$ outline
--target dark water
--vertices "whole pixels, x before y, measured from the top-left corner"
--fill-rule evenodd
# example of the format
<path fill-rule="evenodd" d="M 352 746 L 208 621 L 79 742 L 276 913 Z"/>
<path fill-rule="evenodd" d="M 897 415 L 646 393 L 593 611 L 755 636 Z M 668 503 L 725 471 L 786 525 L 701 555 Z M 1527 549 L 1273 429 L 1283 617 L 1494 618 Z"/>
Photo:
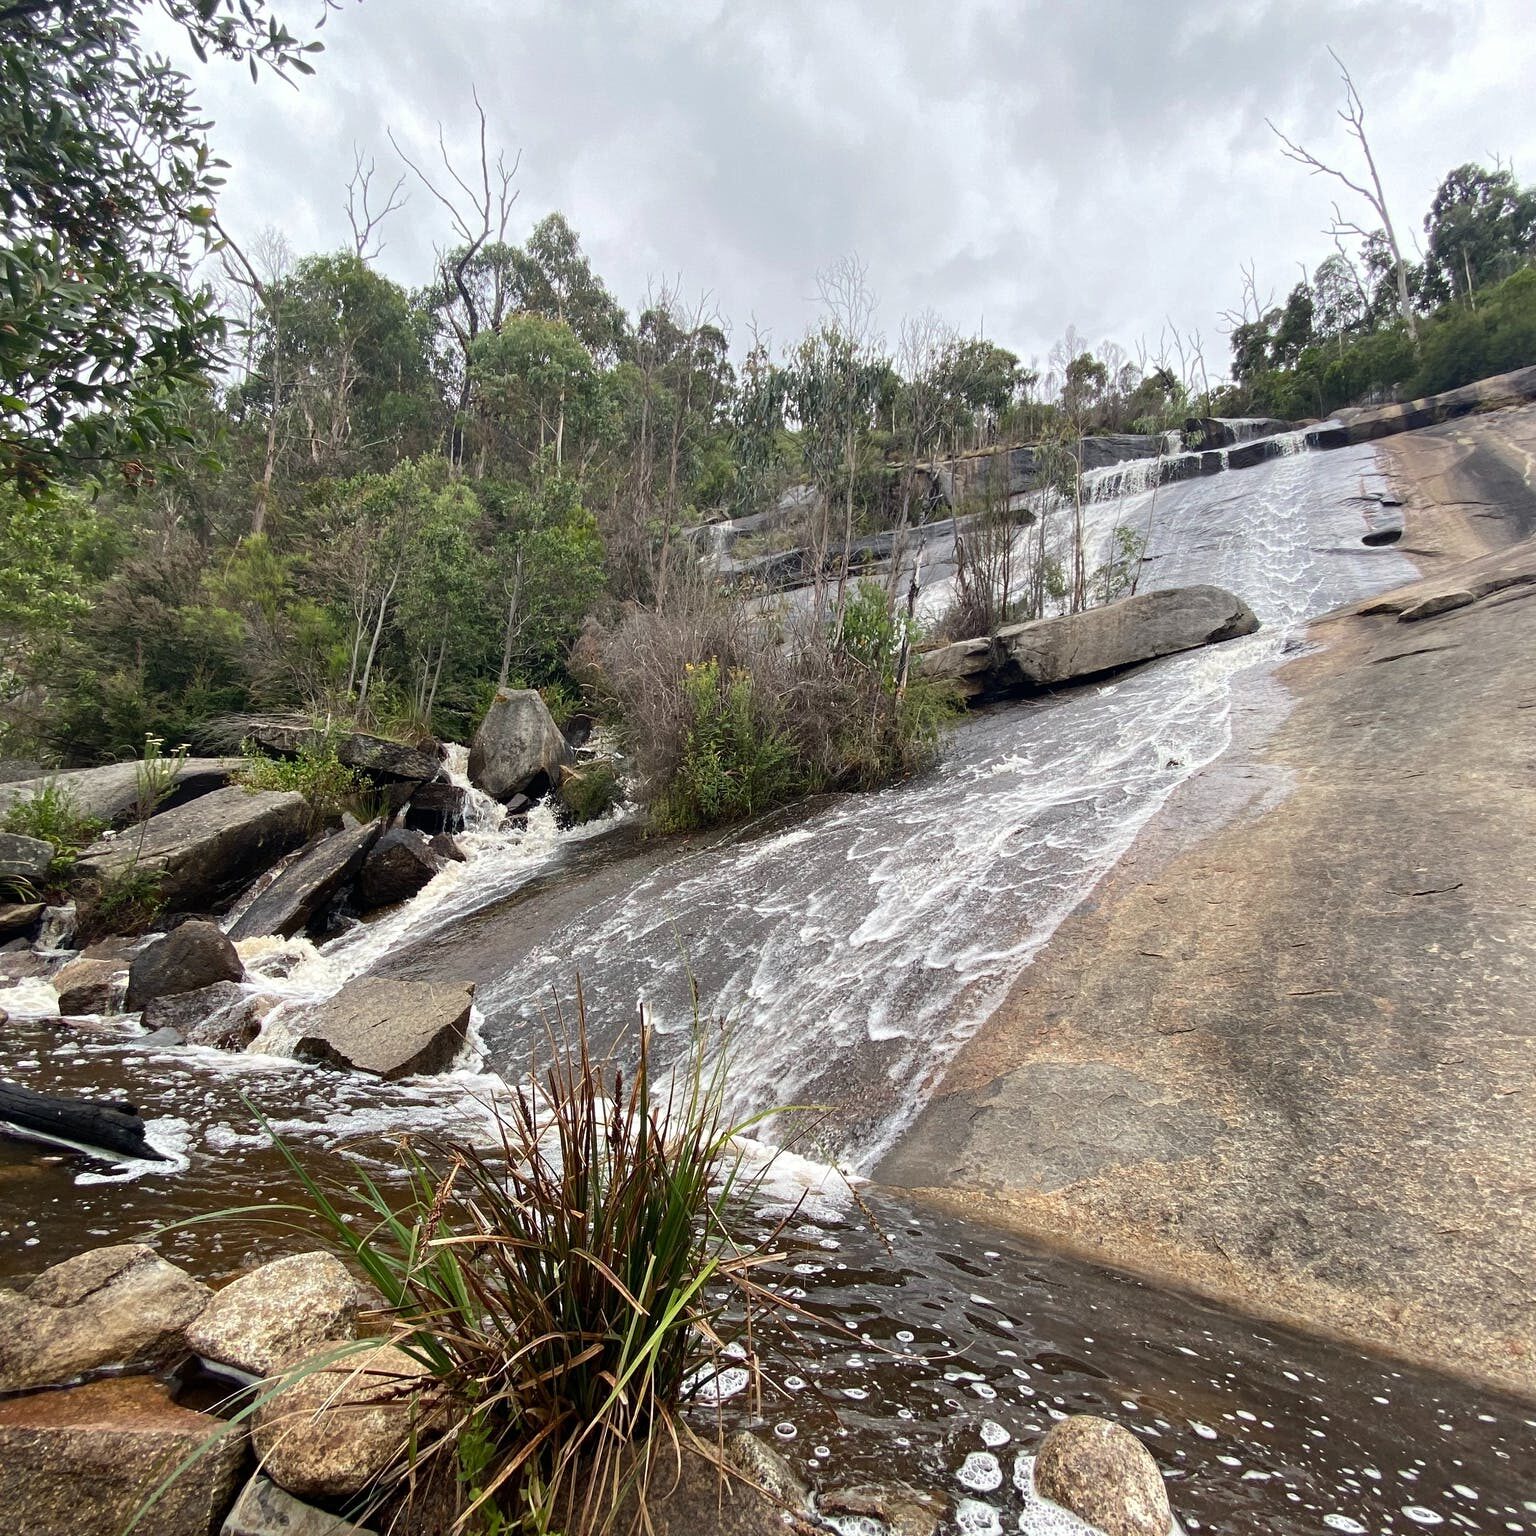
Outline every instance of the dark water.
<path fill-rule="evenodd" d="M 1536 1532 L 1536 1407 L 1292 1332 L 873 1193 L 873 1227 L 856 1206 L 797 1184 L 793 1171 L 769 1185 L 754 1220 L 777 1221 L 791 1210 L 773 1283 L 805 1312 L 789 1337 L 776 1327 L 761 1336 L 762 1400 L 746 1389 L 696 1411 L 760 1429 L 817 1486 L 896 1478 L 962 1498 L 968 1530 L 1045 1530 L 1015 1484 L 1016 1470 L 1054 1419 L 1074 1411 L 1102 1414 L 1132 1427 L 1160 1462 L 1185 1529 L 1227 1533 L 1447 1530 Z M 466 1131 L 465 1098 L 491 1081 L 471 1076 L 391 1087 L 281 1061 L 235 1070 L 210 1052 L 149 1053 L 110 1035 L 86 1036 L 51 1020 L 9 1025 L 5 1039 L 24 1080 L 39 1089 L 109 1091 L 138 1101 L 168 1144 L 186 1147 L 185 1164 L 116 1182 L 90 1161 L 0 1143 L 0 1274 L 23 1276 L 90 1245 L 148 1236 L 165 1224 L 239 1204 L 273 1206 L 292 1197 L 292 1180 L 243 1097 L 297 1148 L 315 1174 L 348 1181 L 354 1155 L 377 1177 L 390 1177 L 388 1134 L 432 1125 Z M 314 1246 L 313 1231 L 224 1219 L 164 1234 L 162 1252 L 214 1279 L 285 1249 Z"/>

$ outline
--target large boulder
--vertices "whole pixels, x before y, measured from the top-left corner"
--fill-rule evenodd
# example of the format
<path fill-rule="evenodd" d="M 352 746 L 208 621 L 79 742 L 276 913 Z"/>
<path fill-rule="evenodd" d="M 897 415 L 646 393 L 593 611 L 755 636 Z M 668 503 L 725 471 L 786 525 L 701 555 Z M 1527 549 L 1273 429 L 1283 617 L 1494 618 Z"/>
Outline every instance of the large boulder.
<path fill-rule="evenodd" d="M 497 800 L 506 800 L 515 794 L 545 789 L 557 781 L 559 768 L 575 760 L 572 751 L 536 690 L 499 689 L 471 743 L 468 768 L 471 783 Z"/>
<path fill-rule="evenodd" d="M 351 1337 L 360 1310 L 381 1304 L 380 1299 L 358 1282 L 336 1256 L 314 1251 L 274 1260 L 243 1276 L 216 1293 L 210 1303 L 187 1332 L 188 1347 L 207 1360 L 264 1378 L 271 1375 L 290 1359 L 316 1351 L 323 1343 Z"/>
<path fill-rule="evenodd" d="M 307 927 L 334 894 L 354 878 L 381 831 L 381 823 L 371 822 L 343 829 L 322 839 L 288 866 L 253 900 L 230 929 L 230 936 L 236 941 L 275 934 L 290 937 Z"/>
<path fill-rule="evenodd" d="M 441 778 L 422 785 L 413 794 L 406 808 L 405 826 L 428 834 L 453 833 L 463 826 L 468 792 L 462 787 Z"/>
<path fill-rule="evenodd" d="M 60 1013 L 65 1016 L 109 1013 L 117 1010 L 120 1004 L 126 967 L 121 960 L 82 957 L 65 964 L 51 979 L 58 994 Z"/>
<path fill-rule="evenodd" d="M 129 1012 L 142 1010 L 147 1003 L 159 998 L 205 989 L 219 982 L 239 982 L 244 976 L 244 967 L 233 944 L 215 923 L 204 921 L 186 921 L 138 953 L 131 963 L 125 1006 Z"/>
<path fill-rule="evenodd" d="M 296 1058 L 334 1067 L 370 1072 L 387 1079 L 447 1070 L 462 1045 L 468 1028 L 474 993 L 473 984 L 441 985 L 386 979 L 362 979 L 345 984 L 334 996 L 294 1021 L 300 1034 L 293 1051 Z"/>
<path fill-rule="evenodd" d="M 143 828 L 95 842 L 84 851 L 76 868 L 80 876 L 106 881 L 119 878 L 136 869 L 160 876 L 159 893 L 169 911 L 209 910 L 227 900 L 306 838 L 311 814 L 303 796 L 295 792 L 264 791 L 253 793 L 237 787 L 222 789 L 152 818 Z"/>
<path fill-rule="evenodd" d="M 340 1499 L 355 1495 L 375 1482 L 405 1451 L 411 1441 L 431 1434 L 436 1396 L 429 1369 L 393 1345 L 385 1344 L 338 1355 L 334 1349 L 315 1352 L 328 1363 L 315 1367 L 313 1358 L 290 1361 L 289 1384 L 262 1403 L 253 1417 L 254 1443 L 264 1471 L 278 1486 L 302 1498 Z"/>
<path fill-rule="evenodd" d="M 179 1268 L 162 1259 L 146 1244 L 127 1244 L 89 1251 L 46 1270 L 23 1294 L 0 1289 L 0 1393 L 65 1383 L 106 1366 L 150 1369 L 186 1353 L 184 1330 L 207 1306 L 211 1293 Z"/>
<path fill-rule="evenodd" d="M 277 756 L 296 757 L 301 751 L 331 747 L 340 762 L 377 781 L 421 783 L 434 778 L 440 770 L 440 754 L 435 742 L 428 748 L 413 747 L 364 733 L 353 733 L 339 737 L 328 737 L 324 731 L 304 724 L 273 721 L 252 723 L 245 731 L 245 738 L 265 751 Z"/>
<path fill-rule="evenodd" d="M 134 1042 L 141 1045 L 156 1037 L 168 1040 L 173 1034 L 176 1042 L 235 1052 L 244 1049 L 259 1035 L 263 1019 L 279 1001 L 270 995 L 253 994 L 234 982 L 221 981 L 204 988 L 155 999 L 144 1007 L 141 1023 L 152 1035 Z"/>
<path fill-rule="evenodd" d="M 26 780 L 0 784 L 0 815 L 17 803 L 30 800 L 50 785 L 66 792 L 78 814 L 109 825 L 121 825 L 135 814 L 140 798 L 140 765 L 132 761 L 85 769 L 68 770 Z M 176 767 L 169 792 L 162 802 L 162 809 L 178 805 L 228 785 L 234 772 L 243 764 L 241 758 L 188 758 Z"/>
<path fill-rule="evenodd" d="M 219 1536 L 375 1536 L 371 1529 L 355 1525 L 330 1512 L 299 1500 L 278 1486 L 263 1474 L 257 1473 L 247 1482 L 220 1529 Z"/>
<path fill-rule="evenodd" d="M 441 862 L 432 851 L 427 837 L 421 832 L 403 828 L 392 828 L 381 836 L 369 852 L 362 866 L 356 889 L 358 905 L 365 912 L 407 900 L 429 882 L 441 867 Z"/>
<path fill-rule="evenodd" d="M 1133 1433 L 1112 1421 L 1078 1414 L 1057 1422 L 1044 1438 L 1036 1458 L 1033 1475 L 1036 1492 L 1073 1513 L 1108 1536 L 1167 1536 L 1173 1522 L 1166 1489 L 1157 1463 Z"/>
<path fill-rule="evenodd" d="M 238 1485 L 247 1445 L 244 1430 L 206 1415 L 175 1405 L 165 1387 L 144 1377 L 93 1382 L 67 1391 L 33 1394 L 0 1402 L 0 1502 L 7 1525 L 21 1536 L 122 1536 L 150 1498 L 158 1493 L 155 1505 L 135 1529 L 159 1536 L 207 1536 L 215 1530 Z M 171 1471 L 185 1467 L 172 1483 L 165 1483 Z"/>
<path fill-rule="evenodd" d="M 47 872 L 56 852 L 54 845 L 44 840 L 11 833 L 0 833 L 0 879 L 24 881 L 35 888 L 41 889 L 46 880 Z"/>

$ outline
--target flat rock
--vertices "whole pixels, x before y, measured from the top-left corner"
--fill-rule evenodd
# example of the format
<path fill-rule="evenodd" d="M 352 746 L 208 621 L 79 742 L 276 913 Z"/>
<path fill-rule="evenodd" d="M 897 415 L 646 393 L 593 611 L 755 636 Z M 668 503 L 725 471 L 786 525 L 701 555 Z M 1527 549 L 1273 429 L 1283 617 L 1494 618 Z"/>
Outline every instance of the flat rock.
<path fill-rule="evenodd" d="M 120 1005 L 126 974 L 126 965 L 119 959 L 95 959 L 83 957 L 66 963 L 51 979 L 59 997 L 60 1013 L 66 1015 L 102 1014 L 117 1011 Z"/>
<path fill-rule="evenodd" d="M 387 1079 L 446 1070 L 462 1046 L 468 1027 L 474 992 L 473 984 L 447 985 L 367 978 L 347 983 L 337 994 L 296 1021 L 300 1034 L 293 1053 L 300 1059 L 325 1065 L 374 1073 Z"/>
<path fill-rule="evenodd" d="M 535 792 L 555 782 L 558 768 L 575 760 L 573 753 L 537 691 L 500 688 L 472 740 L 467 770 L 472 784 L 497 800 L 506 800 L 521 792 Z"/>
<path fill-rule="evenodd" d="M 1088 1415 L 1076 1415 L 1055 1423 L 1041 1444 L 1033 1467 L 1036 1492 L 1075 1514 L 1109 1536 L 1167 1536 L 1173 1522 L 1164 1481 L 1155 1460 L 1132 1432 L 1113 1422 Z"/>
<path fill-rule="evenodd" d="M 12 903 L 0 904 L 0 939 L 6 939 L 27 933 L 39 923 L 45 910 L 45 905 L 41 902 L 31 903 Z"/>
<path fill-rule="evenodd" d="M 429 882 L 442 866 L 431 849 L 427 837 L 421 832 L 398 827 L 382 833 L 363 862 L 357 886 L 357 904 L 365 912 L 407 900 Z"/>
<path fill-rule="evenodd" d="M 141 1243 L 95 1249 L 52 1267 L 35 1280 L 24 1295 L 0 1289 L 0 1393 L 63 1383 L 108 1366 L 150 1368 L 185 1354 L 184 1328 L 200 1314 L 211 1297 L 208 1289 Z"/>
<path fill-rule="evenodd" d="M 311 815 L 305 799 L 296 792 L 263 791 L 252 793 L 237 787 L 217 790 L 185 805 L 156 815 L 144 827 L 141 847 L 140 829 L 91 844 L 82 854 L 76 870 L 83 877 L 110 881 L 137 867 L 161 876 L 160 893 L 170 911 L 207 910 L 217 907 L 306 838 Z"/>
<path fill-rule="evenodd" d="M 46 841 L 18 834 L 0 832 L 0 879 L 23 880 L 40 889 L 56 853 L 54 845 Z"/>
<path fill-rule="evenodd" d="M 323 1343 L 351 1337 L 360 1310 L 382 1304 L 333 1254 L 313 1252 L 277 1259 L 243 1276 L 218 1292 L 187 1332 L 188 1347 L 205 1359 L 262 1377 L 270 1376 L 289 1359 L 314 1352 Z"/>
<path fill-rule="evenodd" d="M 131 962 L 125 1005 L 128 1012 L 140 1011 L 152 1000 L 205 989 L 219 982 L 239 982 L 244 976 L 244 967 L 233 944 L 215 923 L 189 920 L 138 952 Z"/>
<path fill-rule="evenodd" d="M 164 1387 L 143 1377 L 95 1382 L 63 1391 L 28 1395 L 0 1402 L 0 1502 L 9 1528 L 20 1536 L 121 1536 L 170 1471 L 191 1459 L 185 1471 L 166 1489 L 137 1529 L 157 1536 L 210 1536 L 235 1492 L 246 1448 L 243 1431 L 230 1432 L 193 1458 L 220 1426 L 220 1420 L 175 1405 Z"/>
<path fill-rule="evenodd" d="M 259 1472 L 247 1482 L 220 1529 L 219 1536 L 374 1536 L 372 1529 L 358 1526 L 291 1495 Z"/>
<path fill-rule="evenodd" d="M 28 801 L 50 785 L 66 790 L 79 814 L 109 825 L 120 825 L 134 813 L 139 799 L 139 765 L 132 761 L 94 768 L 67 770 L 26 780 L 0 784 L 0 815 L 17 803 Z M 227 786 L 244 759 L 236 758 L 189 758 L 179 764 L 165 805 L 175 805 Z"/>
<path fill-rule="evenodd" d="M 1472 605 L 1477 599 L 1475 593 L 1469 590 L 1459 589 L 1432 594 L 1413 603 L 1398 614 L 1398 621 L 1404 623 L 1416 622 Z"/>
<path fill-rule="evenodd" d="M 327 836 L 291 863 L 255 898 L 229 930 L 235 941 L 275 934 L 288 938 L 303 930 L 339 889 L 354 879 L 382 829 L 377 821 L 349 827 Z"/>
<path fill-rule="evenodd" d="M 368 1487 L 402 1455 L 411 1437 L 430 1433 L 434 1382 L 427 1368 L 393 1345 L 384 1344 L 338 1357 L 334 1362 L 294 1377 L 289 1385 L 263 1403 L 253 1417 L 254 1443 L 266 1475 L 283 1489 L 302 1498 L 344 1499 Z M 289 1363 L 291 1369 L 303 1363 L 302 1358 Z"/>

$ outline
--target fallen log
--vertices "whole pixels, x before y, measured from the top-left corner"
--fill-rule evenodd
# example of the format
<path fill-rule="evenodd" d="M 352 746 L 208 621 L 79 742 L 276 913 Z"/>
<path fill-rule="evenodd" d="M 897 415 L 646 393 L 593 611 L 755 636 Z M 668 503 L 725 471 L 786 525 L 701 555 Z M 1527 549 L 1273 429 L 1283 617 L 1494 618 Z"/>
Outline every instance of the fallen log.
<path fill-rule="evenodd" d="M 170 1161 L 146 1140 L 143 1120 L 132 1103 L 92 1102 L 38 1093 L 7 1081 L 0 1081 L 0 1134 L 112 1159 L 128 1158 L 152 1161 Z"/>

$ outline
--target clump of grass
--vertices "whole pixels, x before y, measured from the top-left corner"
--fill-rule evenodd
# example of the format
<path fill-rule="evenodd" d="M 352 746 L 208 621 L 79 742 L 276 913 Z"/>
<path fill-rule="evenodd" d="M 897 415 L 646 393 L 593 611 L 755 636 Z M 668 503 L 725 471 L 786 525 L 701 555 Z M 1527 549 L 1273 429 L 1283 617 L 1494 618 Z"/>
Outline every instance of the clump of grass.
<path fill-rule="evenodd" d="M 392 1530 L 422 1530 L 448 1503 L 454 1532 L 586 1532 L 643 1526 L 649 1466 L 671 1464 L 672 1448 L 689 1435 L 678 1414 L 695 1373 L 720 1359 L 725 1293 L 748 1321 L 778 1298 L 752 1281 L 751 1271 L 774 1258 L 762 1244 L 744 1250 L 733 1240 L 727 1211 L 743 1193 L 735 1127 L 724 1117 L 724 1061 L 710 1059 L 701 1033 L 686 1061 L 658 1082 L 643 1025 L 633 1068 L 592 1056 L 578 994 L 578 1025 L 545 1072 L 495 1108 L 497 1147 L 490 1153 L 431 1133 L 413 1137 L 399 1146 L 409 1191 L 386 1193 L 358 1166 L 359 1188 L 322 1189 L 290 1149 L 278 1144 L 305 1193 L 304 1204 L 285 1207 L 365 1273 L 388 1303 L 393 1341 L 430 1368 L 450 1409 L 436 1438 L 413 1445 L 363 1501 L 368 1515 L 385 1511 Z"/>
<path fill-rule="evenodd" d="M 617 768 L 608 759 L 599 759 L 582 768 L 567 772 L 561 781 L 558 793 L 561 803 L 573 825 L 583 825 L 608 813 L 622 799 L 623 787 Z"/>
<path fill-rule="evenodd" d="M 103 830 L 105 823 L 82 812 L 69 786 L 49 779 L 33 794 L 11 805 L 0 820 L 0 828 L 7 832 L 36 838 L 53 844 L 59 857 L 65 858 L 79 852 Z"/>
<path fill-rule="evenodd" d="M 241 744 L 245 762 L 235 774 L 235 781 L 250 790 L 294 791 L 303 795 L 310 808 L 311 830 L 315 830 L 349 812 L 366 821 L 378 813 L 377 797 L 370 783 L 358 771 L 340 761 L 334 741 L 326 740 L 303 746 L 292 759 L 267 756 L 249 739 Z"/>

